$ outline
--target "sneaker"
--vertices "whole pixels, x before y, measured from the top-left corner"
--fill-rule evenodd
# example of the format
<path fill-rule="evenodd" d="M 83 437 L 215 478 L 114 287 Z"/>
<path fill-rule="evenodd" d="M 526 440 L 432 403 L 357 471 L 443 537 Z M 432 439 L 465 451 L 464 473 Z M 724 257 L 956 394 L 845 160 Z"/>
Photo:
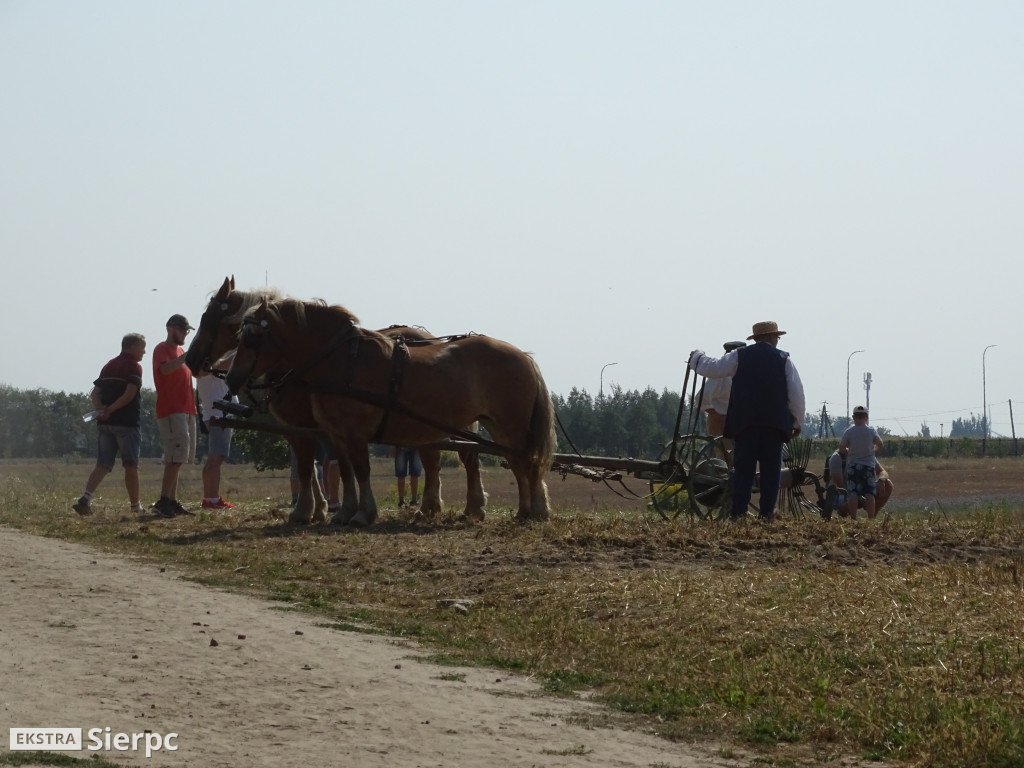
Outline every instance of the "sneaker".
<path fill-rule="evenodd" d="M 170 499 L 170 506 L 173 511 L 172 516 L 178 515 L 176 516 L 192 515 L 193 513 L 186 508 L 179 502 L 175 499 Z"/>
<path fill-rule="evenodd" d="M 85 496 L 81 496 L 72 506 L 74 511 L 83 516 L 91 515 L 92 513 L 90 502 Z"/>
<path fill-rule="evenodd" d="M 172 504 L 172 500 L 162 496 L 158 501 L 153 504 L 152 509 L 155 514 L 159 517 L 166 518 L 171 518 L 175 516 L 175 512 Z"/>
<path fill-rule="evenodd" d="M 219 498 L 215 501 L 210 501 L 204 497 L 200 506 L 205 509 L 227 509 L 234 508 L 236 505 L 226 502 L 223 498 Z"/>

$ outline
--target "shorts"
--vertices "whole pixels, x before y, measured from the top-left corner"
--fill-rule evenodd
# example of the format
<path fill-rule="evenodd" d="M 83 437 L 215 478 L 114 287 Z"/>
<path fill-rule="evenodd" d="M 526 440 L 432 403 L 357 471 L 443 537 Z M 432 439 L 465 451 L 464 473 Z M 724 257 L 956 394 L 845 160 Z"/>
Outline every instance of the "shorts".
<path fill-rule="evenodd" d="M 157 420 L 164 454 L 164 464 L 188 464 L 194 462 L 196 447 L 196 416 L 192 414 L 176 413 Z"/>
<path fill-rule="evenodd" d="M 208 455 L 227 457 L 230 453 L 230 449 L 233 432 L 233 428 L 218 427 L 210 425 L 208 428 Z"/>
<path fill-rule="evenodd" d="M 419 477 L 422 473 L 422 463 L 418 451 L 414 448 L 397 448 L 395 458 L 395 476 L 399 478 L 403 478 L 407 476 L 414 477 Z"/>
<path fill-rule="evenodd" d="M 337 460 L 336 452 L 332 441 L 325 438 L 317 438 L 317 460 L 324 464 Z"/>
<path fill-rule="evenodd" d="M 99 428 L 97 464 L 109 469 L 113 468 L 117 454 L 121 453 L 122 467 L 134 467 L 138 465 L 141 451 L 141 431 L 139 427 L 119 426 L 106 425 L 101 423 Z"/>
<path fill-rule="evenodd" d="M 855 465 L 848 465 L 846 478 L 848 491 L 858 496 L 875 496 L 877 483 L 874 465 L 853 464 Z"/>

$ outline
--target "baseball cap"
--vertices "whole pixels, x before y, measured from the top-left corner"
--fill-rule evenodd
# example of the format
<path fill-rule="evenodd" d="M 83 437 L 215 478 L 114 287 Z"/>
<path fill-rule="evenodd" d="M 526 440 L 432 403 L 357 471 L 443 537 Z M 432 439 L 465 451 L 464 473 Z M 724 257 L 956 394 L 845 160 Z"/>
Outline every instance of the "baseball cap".
<path fill-rule="evenodd" d="M 174 314 L 167 320 L 166 326 L 174 326 L 184 328 L 188 330 L 195 330 L 189 323 L 186 317 L 180 314 Z"/>
<path fill-rule="evenodd" d="M 858 414 L 868 415 L 868 409 L 864 406 L 856 406 L 853 410 L 853 415 L 860 415 Z"/>

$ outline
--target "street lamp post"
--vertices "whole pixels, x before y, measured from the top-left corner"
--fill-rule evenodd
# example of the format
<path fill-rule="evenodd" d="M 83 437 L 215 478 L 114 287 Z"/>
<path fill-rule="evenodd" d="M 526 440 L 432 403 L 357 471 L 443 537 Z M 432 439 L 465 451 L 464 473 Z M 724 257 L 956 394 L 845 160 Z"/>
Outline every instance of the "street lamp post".
<path fill-rule="evenodd" d="M 600 377 L 599 398 L 603 398 L 603 376 L 605 368 L 618 364 L 617 362 L 611 362 L 606 364 L 601 368 Z"/>
<path fill-rule="evenodd" d="M 846 416 L 849 421 L 850 415 L 850 387 L 849 383 L 850 377 L 850 363 L 852 356 L 858 353 L 864 352 L 866 350 L 856 350 L 848 355 L 848 359 L 846 385 Z"/>
<path fill-rule="evenodd" d="M 983 448 L 982 450 L 983 456 L 986 455 L 987 445 L 987 438 L 989 431 L 989 427 L 987 409 L 987 389 L 986 376 L 985 357 L 987 350 L 998 345 L 993 344 L 985 347 L 983 351 Z"/>

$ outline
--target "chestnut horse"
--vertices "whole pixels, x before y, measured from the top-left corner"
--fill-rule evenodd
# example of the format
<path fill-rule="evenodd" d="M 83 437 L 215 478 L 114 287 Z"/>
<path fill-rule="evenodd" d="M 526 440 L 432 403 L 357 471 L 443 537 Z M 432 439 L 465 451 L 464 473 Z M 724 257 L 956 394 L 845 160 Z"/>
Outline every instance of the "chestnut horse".
<path fill-rule="evenodd" d="M 244 314 L 265 299 L 280 299 L 280 294 L 275 290 L 247 292 L 237 290 L 232 277 L 226 279 L 204 312 L 197 332 L 186 354 L 186 362 L 193 371 L 207 367 L 236 345 Z M 289 519 L 294 523 L 321 522 L 325 520 L 326 501 L 314 474 L 316 438 L 308 434 L 295 433 L 286 437 L 296 455 L 300 485 L 299 499 Z M 308 429 L 317 429 L 308 392 L 299 384 L 278 392 L 268 403 L 271 414 L 282 424 Z M 433 448 L 421 448 L 420 453 L 424 468 L 424 484 L 420 513 L 429 518 L 443 511 L 443 501 L 440 494 L 440 450 Z M 459 450 L 459 455 L 467 474 L 467 496 L 464 514 L 468 519 L 483 520 L 486 500 L 479 469 L 479 453 L 474 450 Z M 351 462 L 341 451 L 337 453 L 342 483 L 342 507 L 332 522 L 345 523 L 358 509 L 357 488 Z M 388 336 L 422 340 L 432 338 L 424 330 L 406 326 L 392 326 L 380 332 Z M 283 369 L 276 374 L 284 375 Z"/>
<path fill-rule="evenodd" d="M 276 368 L 287 367 L 290 372 L 277 384 L 281 390 L 300 385 L 307 389 L 317 425 L 328 433 L 337 449 L 351 458 L 359 489 L 359 510 L 351 522 L 364 526 L 376 521 L 377 510 L 369 480 L 369 442 L 415 446 L 422 445 L 460 433 L 459 425 L 480 421 L 495 441 L 489 447 L 504 456 L 517 481 L 519 493 L 518 517 L 522 520 L 546 520 L 550 511 L 544 477 L 550 466 L 555 443 L 553 406 L 541 373 L 531 356 L 505 342 L 481 335 L 455 337 L 440 343 L 407 346 L 378 332 L 358 328 L 356 317 L 343 307 L 288 299 L 264 302 L 245 316 L 236 353 L 226 379 L 231 392 Z"/>

